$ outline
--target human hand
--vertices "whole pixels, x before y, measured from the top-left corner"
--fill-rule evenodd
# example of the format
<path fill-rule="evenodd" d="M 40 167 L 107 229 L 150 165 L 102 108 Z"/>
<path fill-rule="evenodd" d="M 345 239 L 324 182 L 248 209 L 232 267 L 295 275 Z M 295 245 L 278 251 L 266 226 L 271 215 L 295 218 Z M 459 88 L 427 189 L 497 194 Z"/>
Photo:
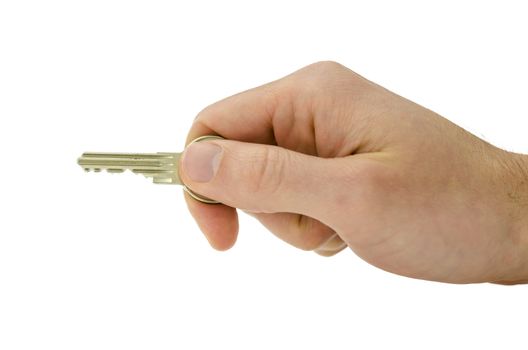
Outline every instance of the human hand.
<path fill-rule="evenodd" d="M 195 192 L 223 203 L 218 205 L 203 204 L 185 195 L 190 211 L 212 246 L 221 250 L 229 249 L 235 242 L 238 229 L 237 208 L 251 214 L 273 233 L 294 246 L 328 256 L 348 247 L 369 263 L 385 270 L 410 277 L 456 283 L 485 282 L 513 283 L 528 279 L 528 163 L 526 156 L 505 152 L 485 142 L 438 115 L 363 78 L 337 63 L 321 62 L 309 66 L 281 79 L 215 103 L 200 112 L 189 132 L 187 143 L 199 136 L 215 134 L 227 139 L 195 143 L 187 148 L 182 159 L 181 176 L 185 184 Z"/>

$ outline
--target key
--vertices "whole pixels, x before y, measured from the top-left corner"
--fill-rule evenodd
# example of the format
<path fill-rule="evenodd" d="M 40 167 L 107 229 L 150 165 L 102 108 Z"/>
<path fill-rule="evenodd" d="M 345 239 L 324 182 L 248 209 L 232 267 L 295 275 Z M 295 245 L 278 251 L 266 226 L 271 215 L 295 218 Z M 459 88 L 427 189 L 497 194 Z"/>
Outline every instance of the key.
<path fill-rule="evenodd" d="M 77 163 L 86 171 L 101 172 L 103 169 L 110 173 L 120 173 L 129 170 L 137 174 L 141 174 L 148 178 L 153 178 L 153 183 L 160 184 L 173 184 L 182 185 L 185 191 L 195 199 L 201 202 L 211 204 L 215 204 L 219 202 L 199 195 L 191 191 L 181 180 L 179 174 L 179 164 L 182 153 L 167 153 L 163 152 L 153 153 L 97 153 L 87 152 L 82 154 Z M 218 136 L 207 135 L 195 139 L 191 143 L 214 139 L 224 139 Z"/>

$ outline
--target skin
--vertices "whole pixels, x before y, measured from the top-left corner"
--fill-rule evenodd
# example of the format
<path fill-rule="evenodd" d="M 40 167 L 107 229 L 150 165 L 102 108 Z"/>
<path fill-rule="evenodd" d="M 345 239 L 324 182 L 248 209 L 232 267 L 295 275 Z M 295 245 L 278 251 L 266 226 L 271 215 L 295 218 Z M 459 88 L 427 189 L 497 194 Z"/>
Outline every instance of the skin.
<path fill-rule="evenodd" d="M 186 200 L 190 211 L 212 246 L 219 250 L 229 249 L 236 241 L 238 229 L 237 207 L 253 216 L 278 237 L 298 248 L 330 257 L 348 247 L 368 263 L 390 272 L 409 277 L 453 283 L 493 282 L 507 284 L 526 282 L 528 278 L 528 156 L 503 151 L 478 138 L 435 113 L 373 83 L 336 62 L 318 62 L 278 80 L 219 101 L 200 112 L 189 131 L 187 143 L 202 135 L 220 135 L 227 140 L 206 141 L 192 145 L 185 151 L 181 166 L 181 178 L 195 192 L 223 203 L 214 205 L 200 203 L 186 194 Z M 215 159 L 215 172 L 198 155 L 222 149 Z M 196 172 L 203 175 L 197 181 Z"/>

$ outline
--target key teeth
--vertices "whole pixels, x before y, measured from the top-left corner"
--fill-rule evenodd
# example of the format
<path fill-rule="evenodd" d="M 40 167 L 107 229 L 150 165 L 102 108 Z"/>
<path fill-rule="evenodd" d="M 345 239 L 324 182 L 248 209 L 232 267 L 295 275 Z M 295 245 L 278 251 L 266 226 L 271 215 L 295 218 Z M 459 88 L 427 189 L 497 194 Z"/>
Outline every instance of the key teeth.
<path fill-rule="evenodd" d="M 158 184 L 172 184 L 176 183 L 174 180 L 174 179 L 166 177 L 153 177 L 153 183 Z"/>
<path fill-rule="evenodd" d="M 130 169 L 126 169 L 129 170 L 134 174 L 138 175 L 142 175 L 143 177 L 147 179 L 152 178 L 152 180 L 155 184 L 155 177 L 152 175 L 146 173 L 140 170 Z"/>
<path fill-rule="evenodd" d="M 86 172 L 102 172 L 104 171 L 108 173 L 121 173 L 125 172 L 125 169 L 121 169 L 103 168 L 93 168 L 85 167 L 82 169 Z"/>
<path fill-rule="evenodd" d="M 84 153 L 78 160 L 78 164 L 87 172 L 102 172 L 103 170 L 109 173 L 122 173 L 128 170 L 135 174 L 140 174 L 147 178 L 152 178 L 152 183 L 167 184 L 181 184 L 178 175 L 178 164 L 181 153 L 176 153 L 161 152 L 156 154 L 144 153 L 145 154 L 109 153 Z"/>

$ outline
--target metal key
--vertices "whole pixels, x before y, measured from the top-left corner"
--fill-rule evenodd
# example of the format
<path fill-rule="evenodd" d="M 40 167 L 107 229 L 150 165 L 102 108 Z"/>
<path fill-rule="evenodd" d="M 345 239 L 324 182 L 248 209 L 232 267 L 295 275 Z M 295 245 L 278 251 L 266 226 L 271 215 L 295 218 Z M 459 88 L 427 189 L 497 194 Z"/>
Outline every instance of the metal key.
<path fill-rule="evenodd" d="M 185 191 L 195 199 L 201 202 L 212 204 L 220 203 L 216 201 L 199 195 L 191 191 L 181 180 L 179 174 L 179 164 L 182 153 L 163 153 L 165 152 L 136 154 L 129 153 L 96 153 L 88 152 L 83 154 L 78 160 L 78 164 L 86 171 L 93 171 L 98 172 L 105 170 L 110 173 L 121 173 L 126 170 L 130 170 L 134 173 L 143 175 L 152 178 L 154 183 L 159 184 L 173 184 L 182 185 Z M 191 143 L 214 139 L 221 139 L 223 137 L 208 135 L 195 139 Z"/>

